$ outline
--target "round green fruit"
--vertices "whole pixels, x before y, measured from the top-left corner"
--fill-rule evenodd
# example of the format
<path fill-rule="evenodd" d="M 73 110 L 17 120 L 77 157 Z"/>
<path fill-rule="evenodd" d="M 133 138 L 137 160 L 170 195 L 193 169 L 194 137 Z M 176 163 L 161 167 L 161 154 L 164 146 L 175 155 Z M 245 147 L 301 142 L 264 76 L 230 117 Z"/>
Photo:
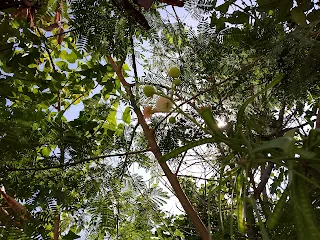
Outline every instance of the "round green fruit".
<path fill-rule="evenodd" d="M 181 79 L 177 78 L 173 80 L 173 84 L 177 86 L 180 85 L 181 85 Z"/>
<path fill-rule="evenodd" d="M 148 97 L 153 97 L 154 93 L 155 95 L 155 90 L 153 86 L 147 85 L 143 88 L 143 90 L 144 94 Z"/>
<path fill-rule="evenodd" d="M 174 117 L 170 117 L 169 119 L 169 123 L 174 124 L 176 122 L 176 118 Z"/>
<path fill-rule="evenodd" d="M 170 68 L 169 72 L 168 70 L 168 75 L 173 78 L 178 78 L 180 75 L 180 69 L 177 67 L 172 67 L 174 68 Z"/>

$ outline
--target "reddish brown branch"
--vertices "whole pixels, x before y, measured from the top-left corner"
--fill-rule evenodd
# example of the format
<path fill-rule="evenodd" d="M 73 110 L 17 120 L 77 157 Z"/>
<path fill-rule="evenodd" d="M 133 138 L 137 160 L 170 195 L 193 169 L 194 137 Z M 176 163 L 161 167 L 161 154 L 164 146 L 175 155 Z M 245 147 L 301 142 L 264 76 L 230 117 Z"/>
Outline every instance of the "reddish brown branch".
<path fill-rule="evenodd" d="M 202 239 L 209 240 L 209 233 L 199 216 L 194 209 L 182 189 L 176 175 L 172 173 L 166 162 L 159 162 L 160 165 L 163 171 L 171 185 L 176 195 L 184 209 L 196 228 Z M 147 140 L 152 152 L 158 161 L 162 156 L 161 152 L 155 138 L 154 130 L 150 128 L 146 122 L 144 117 L 140 109 L 137 105 L 132 91 L 132 87 L 125 79 L 123 75 L 122 71 L 116 64 L 111 56 L 108 56 L 107 58 L 113 69 L 116 73 L 121 83 L 125 88 L 127 93 L 130 97 L 130 101 L 136 115 L 137 115 L 138 121 L 142 128 L 145 136 Z"/>
<path fill-rule="evenodd" d="M 60 230 L 60 215 L 58 211 L 55 221 L 54 226 L 54 240 L 59 240 Z"/>

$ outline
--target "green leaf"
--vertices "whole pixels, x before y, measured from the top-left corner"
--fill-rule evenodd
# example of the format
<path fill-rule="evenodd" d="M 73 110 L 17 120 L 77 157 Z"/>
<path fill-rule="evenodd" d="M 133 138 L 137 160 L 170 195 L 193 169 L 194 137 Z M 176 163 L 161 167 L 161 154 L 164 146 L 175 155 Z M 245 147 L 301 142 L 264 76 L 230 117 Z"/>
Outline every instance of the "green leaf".
<path fill-rule="evenodd" d="M 41 153 L 42 153 L 44 157 L 49 157 L 51 152 L 51 148 L 49 147 L 44 147 L 41 149 Z"/>
<path fill-rule="evenodd" d="M 258 96 L 266 92 L 271 88 L 272 88 L 280 82 L 285 76 L 285 74 L 283 73 L 279 74 L 278 75 L 271 83 L 270 83 L 263 89 L 257 93 L 252 96 L 253 97 L 248 98 L 240 108 L 240 109 L 237 115 L 237 130 L 238 132 L 241 131 L 242 127 L 242 121 L 244 112 L 246 108 L 249 104 L 250 103 Z"/>
<path fill-rule="evenodd" d="M 267 221 L 266 225 L 268 229 L 273 230 L 278 226 L 278 224 L 279 220 L 283 213 L 284 205 L 286 202 L 286 201 L 288 194 L 288 188 L 286 188 L 275 207 L 274 208 L 273 212 L 269 215 Z"/>
<path fill-rule="evenodd" d="M 291 0 L 281 0 L 279 6 L 280 15 L 283 16 L 287 15 L 290 11 L 290 9 L 291 9 L 293 5 L 293 1 Z"/>
<path fill-rule="evenodd" d="M 71 51 L 71 53 L 67 55 L 65 59 L 70 63 L 75 63 L 78 58 L 78 57 L 75 51 Z"/>
<path fill-rule="evenodd" d="M 122 119 L 125 123 L 130 124 L 131 116 L 130 111 L 130 107 L 126 107 L 126 108 L 123 113 L 122 118 Z"/>
<path fill-rule="evenodd" d="M 76 234 L 72 231 L 69 231 L 68 234 L 62 237 L 62 240 L 72 240 L 80 238 L 82 236 L 80 236 Z"/>
<path fill-rule="evenodd" d="M 244 180 L 243 171 L 240 171 L 239 175 L 238 175 L 236 184 L 237 188 L 237 211 L 238 227 L 239 231 L 243 234 L 245 234 L 246 230 L 245 223 L 244 211 L 245 207 L 244 208 L 243 194 L 243 190 Z"/>
<path fill-rule="evenodd" d="M 260 212 L 258 210 L 255 199 L 254 199 L 252 195 L 251 200 L 251 202 L 257 217 L 259 222 L 259 225 L 262 237 L 262 240 L 268 240 L 270 239 L 268 235 L 267 230 L 265 228 L 264 223 L 261 218 L 260 216 Z"/>
<path fill-rule="evenodd" d="M 102 83 L 103 86 L 104 84 L 104 94 L 108 94 L 108 93 L 112 92 L 113 88 L 114 90 L 115 84 L 114 79 L 109 79 L 106 83 Z"/>
<path fill-rule="evenodd" d="M 216 26 L 216 31 L 219 32 L 226 28 L 225 22 L 227 19 L 223 17 L 222 17 L 218 19 Z"/>
<path fill-rule="evenodd" d="M 223 13 L 227 13 L 228 10 L 230 5 L 234 2 L 236 1 L 231 0 L 233 1 L 227 1 L 224 3 L 216 7 L 215 6 L 215 10 L 219 11 Z"/>
<path fill-rule="evenodd" d="M 104 126 L 106 127 L 105 128 L 111 129 L 109 130 L 113 130 L 115 131 L 117 126 L 117 122 L 116 118 L 118 105 L 118 103 L 117 101 L 114 105 L 113 103 L 114 108 L 110 110 L 109 114 L 107 118 L 107 123 L 104 124 L 108 124 Z"/>
<path fill-rule="evenodd" d="M 289 137 L 293 138 L 295 136 L 296 130 L 297 129 L 292 129 L 288 131 L 284 134 L 284 137 Z"/>
<path fill-rule="evenodd" d="M 129 64 L 124 63 L 126 64 L 123 64 L 122 69 L 124 71 L 129 71 L 130 69 L 128 65 Z"/>
<path fill-rule="evenodd" d="M 218 23 L 217 13 L 215 12 L 213 12 L 211 17 L 210 26 L 213 27 Z"/>
<path fill-rule="evenodd" d="M 269 141 L 268 141 L 261 145 L 253 149 L 253 152 L 256 152 L 269 149 L 278 148 L 285 150 L 287 150 L 291 148 L 295 141 L 292 137 L 278 137 L 280 138 L 273 139 Z"/>
<path fill-rule="evenodd" d="M 63 71 L 69 71 L 68 64 L 66 62 L 62 61 L 55 62 L 55 64 Z"/>
<path fill-rule="evenodd" d="M 302 9 L 303 8 L 298 7 L 294 7 L 296 8 L 292 9 L 291 14 L 293 21 L 301 25 L 306 25 L 306 17 Z"/>
<path fill-rule="evenodd" d="M 301 158 L 307 159 L 311 159 L 316 158 L 316 155 L 318 155 L 314 152 L 306 150 L 302 148 L 295 148 L 294 151 L 295 154 L 299 154 Z"/>
<path fill-rule="evenodd" d="M 319 21 L 320 19 L 320 10 L 318 9 L 314 9 L 313 11 L 308 14 L 307 19 L 308 21 L 312 22 Z"/>
<path fill-rule="evenodd" d="M 60 59 L 65 60 L 68 55 L 68 52 L 65 50 L 61 51 L 61 52 L 59 56 Z"/>
<path fill-rule="evenodd" d="M 213 116 L 210 108 L 209 107 L 205 107 L 199 110 L 200 117 L 201 116 L 204 120 L 206 124 L 210 129 L 215 136 L 220 138 L 224 138 L 225 137 L 222 132 L 220 128 L 218 126 L 216 121 Z"/>
<path fill-rule="evenodd" d="M 258 11 L 264 11 L 268 10 L 275 9 L 279 6 L 280 0 L 257 0 L 258 6 Z"/>
<path fill-rule="evenodd" d="M 243 12 L 239 11 L 235 11 L 227 20 L 229 23 L 236 24 L 241 24 L 248 23 L 249 21 L 249 15 Z"/>
<path fill-rule="evenodd" d="M 33 63 L 31 64 L 30 65 L 29 63 L 28 68 L 37 68 L 39 66 L 37 64 Z"/>
<path fill-rule="evenodd" d="M 217 142 L 217 139 L 215 138 L 205 138 L 207 139 L 203 139 L 192 142 L 185 145 L 181 147 L 175 149 L 169 153 L 162 156 L 159 160 L 159 162 L 164 162 L 178 155 L 179 154 L 184 152 L 188 150 L 197 146 L 204 145 L 202 144 Z"/>

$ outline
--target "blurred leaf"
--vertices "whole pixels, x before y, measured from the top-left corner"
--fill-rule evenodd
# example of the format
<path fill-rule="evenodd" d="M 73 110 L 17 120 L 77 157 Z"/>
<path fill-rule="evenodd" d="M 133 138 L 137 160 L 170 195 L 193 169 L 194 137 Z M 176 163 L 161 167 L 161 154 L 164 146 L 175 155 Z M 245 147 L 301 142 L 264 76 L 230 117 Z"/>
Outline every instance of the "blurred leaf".
<path fill-rule="evenodd" d="M 130 124 L 131 116 L 130 111 L 130 107 L 126 107 L 126 108 L 123 113 L 122 118 L 122 119 L 125 123 Z"/>
<path fill-rule="evenodd" d="M 62 240 L 72 240 L 81 238 L 82 237 L 76 234 L 72 231 L 69 231 L 68 234 L 62 237 Z"/>
<path fill-rule="evenodd" d="M 267 142 L 266 142 L 259 146 L 253 149 L 253 152 L 256 152 L 265 150 L 275 148 L 279 148 L 285 150 L 287 150 L 291 148 L 295 141 L 292 137 L 278 137 L 280 138 L 273 139 Z"/>
<path fill-rule="evenodd" d="M 306 25 L 306 17 L 303 11 L 300 7 L 294 7 L 296 8 L 292 9 L 291 14 L 293 21 L 294 21 L 299 24 L 302 25 Z"/>

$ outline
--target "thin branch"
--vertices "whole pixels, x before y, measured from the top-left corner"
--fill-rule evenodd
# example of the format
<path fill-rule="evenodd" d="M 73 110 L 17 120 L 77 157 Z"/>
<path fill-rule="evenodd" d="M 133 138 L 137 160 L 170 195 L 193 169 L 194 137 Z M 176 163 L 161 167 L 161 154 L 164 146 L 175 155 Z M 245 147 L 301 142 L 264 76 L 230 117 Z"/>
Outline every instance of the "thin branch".
<path fill-rule="evenodd" d="M 130 39 L 132 47 L 132 57 L 133 65 L 135 80 L 137 83 L 138 77 L 136 62 L 136 59 L 134 51 L 134 43 L 132 35 L 131 34 Z"/>
<path fill-rule="evenodd" d="M 78 29 L 76 28 L 74 29 L 70 29 L 72 30 L 65 31 L 61 33 L 56 34 L 46 37 L 47 39 L 50 38 L 65 34 L 71 32 L 75 31 L 76 30 Z"/>
<path fill-rule="evenodd" d="M 316 124 L 315 128 L 320 128 L 320 100 L 319 102 L 319 106 L 317 115 Z"/>
<path fill-rule="evenodd" d="M 273 163 L 268 163 L 268 165 L 265 170 L 262 176 L 261 175 L 261 180 L 256 190 L 255 195 L 256 198 L 260 196 L 261 193 L 264 189 L 270 177 L 270 175 L 273 169 L 274 165 Z"/>
<path fill-rule="evenodd" d="M 256 185 L 254 180 L 254 176 L 252 172 L 252 169 L 249 169 L 248 172 L 249 180 L 251 184 L 254 191 L 255 194 L 257 191 Z M 257 199 L 256 195 L 255 196 Z"/>
<path fill-rule="evenodd" d="M 54 169 L 61 168 L 69 167 L 95 160 L 102 159 L 102 158 L 117 157 L 132 155 L 147 152 L 152 150 L 149 149 L 145 149 L 147 150 L 142 150 L 131 152 L 122 153 L 116 154 L 105 155 L 89 158 L 74 162 L 70 162 L 53 166 L 42 167 L 38 168 L 12 168 L 9 166 L 5 167 L 7 168 L 6 171 L 10 171 L 8 172 L 15 171 L 38 171 Z"/>
<path fill-rule="evenodd" d="M 279 126 L 283 126 L 284 115 L 285 113 L 286 103 L 284 103 L 279 113 L 279 117 L 278 122 Z"/>
<path fill-rule="evenodd" d="M 281 131 L 281 135 L 285 134 L 284 133 L 293 129 L 301 128 L 305 126 L 309 125 L 309 122 L 306 122 L 302 124 L 294 127 L 282 129 Z"/>
<path fill-rule="evenodd" d="M 128 146 L 127 149 L 127 151 L 130 151 L 131 146 L 133 142 L 136 131 L 139 125 L 139 123 L 137 123 L 133 129 L 132 135 Z M 128 156 L 130 155 L 126 155 L 126 158 L 125 158 L 122 170 L 120 174 L 120 181 L 122 181 L 124 173 L 127 167 L 128 163 Z"/>
<path fill-rule="evenodd" d="M 42 38 L 43 38 L 46 40 L 42 43 L 44 43 L 45 49 L 49 57 L 50 62 L 52 66 L 54 72 L 56 72 L 57 71 L 55 67 L 55 65 L 52 58 L 51 53 L 48 46 L 47 47 L 46 41 L 47 39 L 42 33 L 37 26 L 36 28 Z"/>
<path fill-rule="evenodd" d="M 292 115 L 289 115 L 283 125 L 284 126 L 286 126 L 295 114 L 297 113 L 298 109 L 299 108 L 295 108 L 291 114 Z"/>
<path fill-rule="evenodd" d="M 176 170 L 175 175 L 177 176 L 180 169 L 182 163 L 187 153 L 187 150 L 182 157 L 178 166 Z"/>
<path fill-rule="evenodd" d="M 182 27 L 183 25 L 179 17 L 178 16 L 174 6 L 172 4 L 172 8 L 176 18 L 177 21 Z"/>
<path fill-rule="evenodd" d="M 219 181 L 217 180 L 211 179 L 199 177 L 197 177 L 189 175 L 181 175 L 179 174 L 176 176 L 181 177 L 191 178 L 198 179 L 208 181 Z"/>

